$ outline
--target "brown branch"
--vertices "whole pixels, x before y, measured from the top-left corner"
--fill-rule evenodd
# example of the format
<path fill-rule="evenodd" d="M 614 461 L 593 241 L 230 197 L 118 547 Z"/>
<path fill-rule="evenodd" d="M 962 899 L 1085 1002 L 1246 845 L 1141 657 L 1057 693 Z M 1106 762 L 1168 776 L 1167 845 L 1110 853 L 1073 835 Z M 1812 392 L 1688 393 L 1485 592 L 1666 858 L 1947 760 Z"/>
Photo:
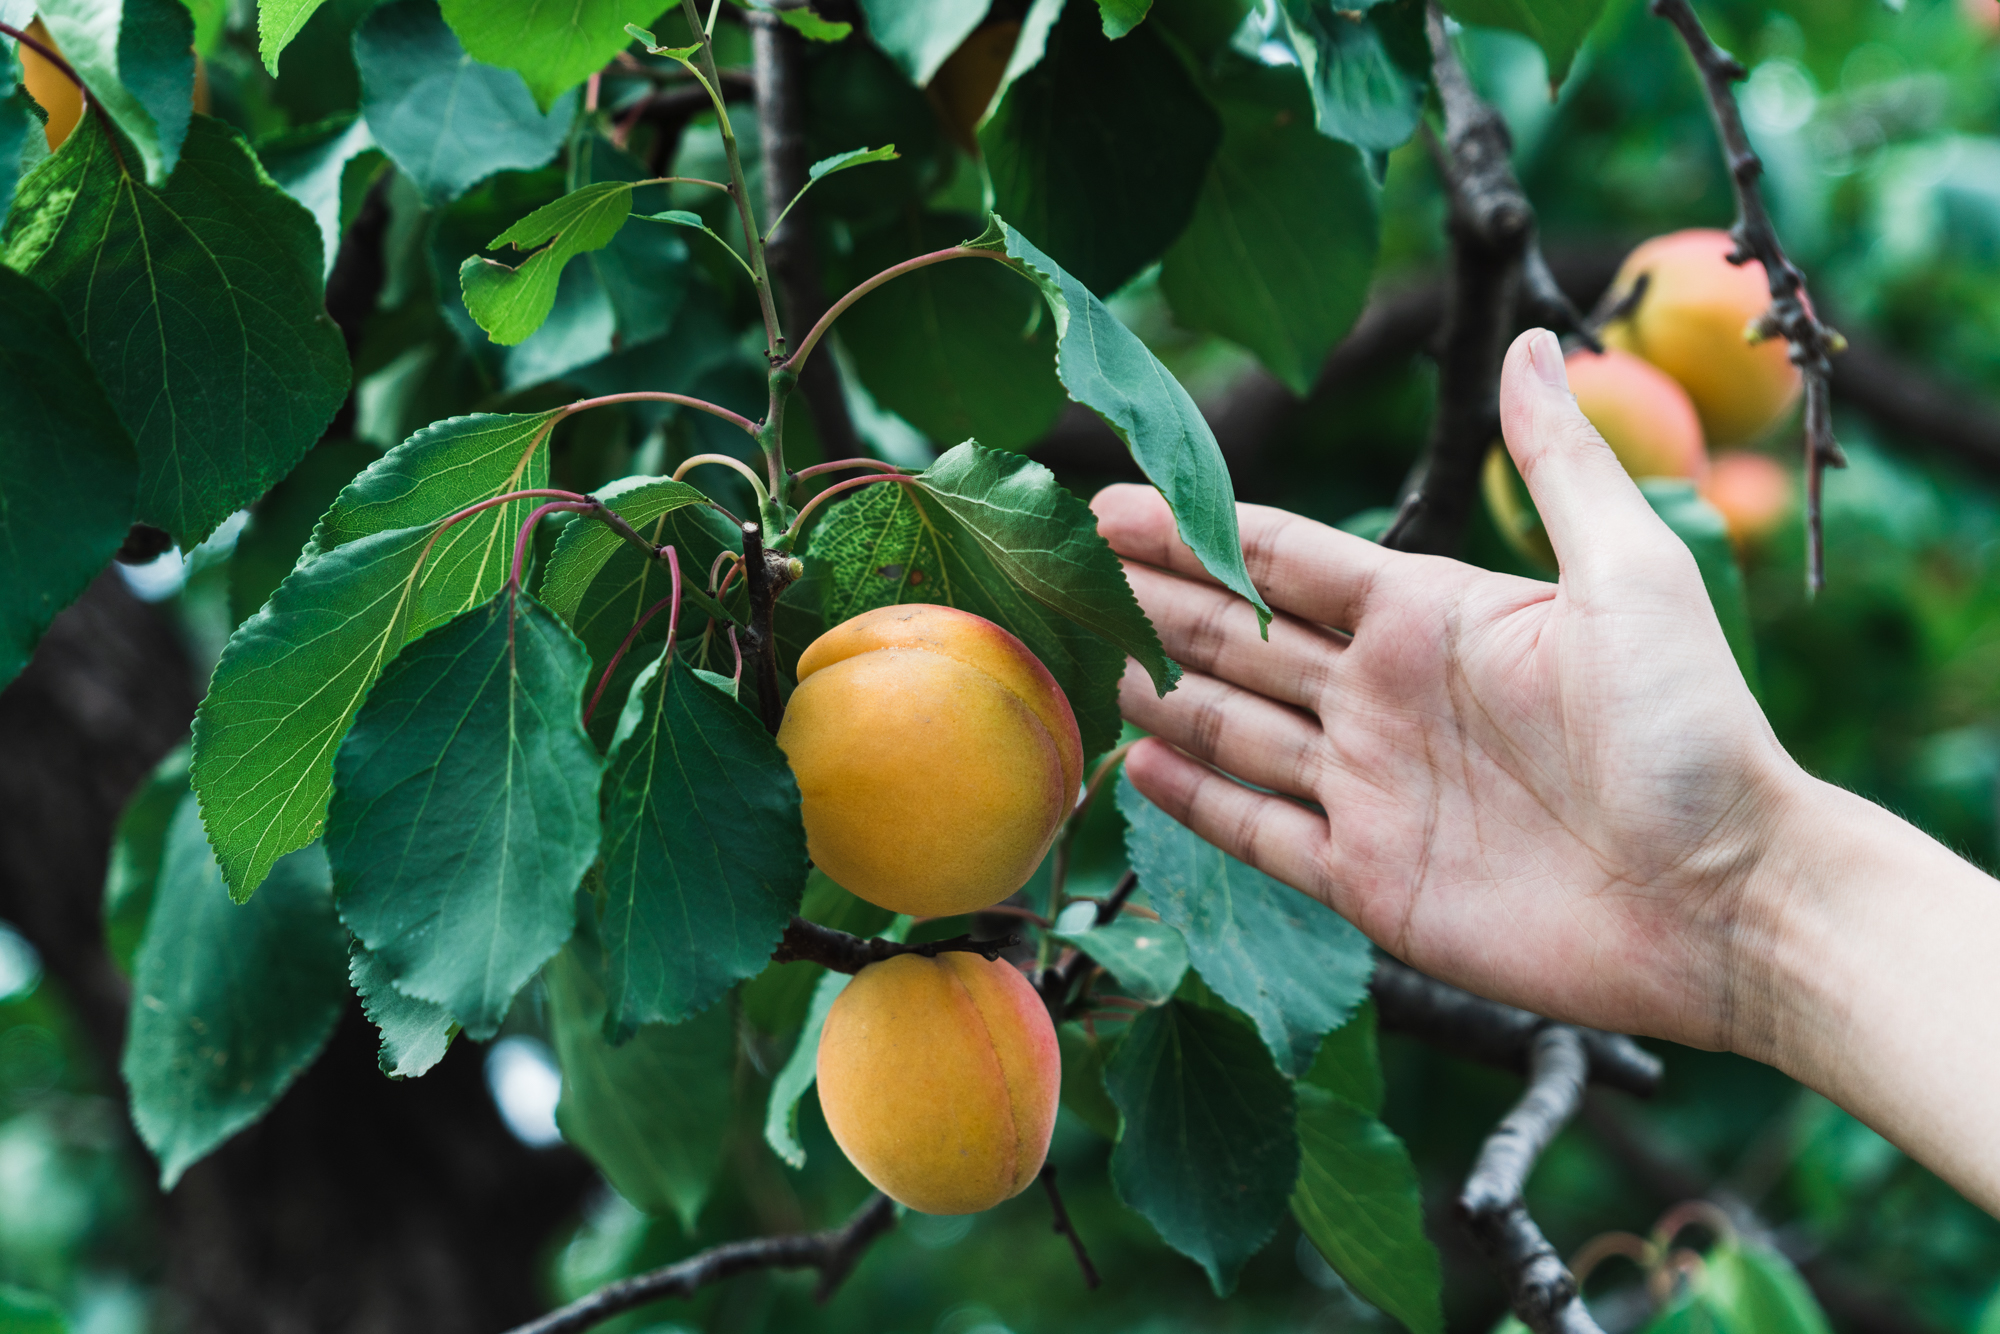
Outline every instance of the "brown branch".
<path fill-rule="evenodd" d="M 978 940 L 968 936 L 911 944 L 882 939 L 865 939 L 794 916 L 772 956 L 773 963 L 813 962 L 840 973 L 853 974 L 868 966 L 896 956 L 912 954 L 931 959 L 942 953 L 959 952 L 978 953 L 990 961 L 999 959 L 1003 951 L 1020 945 L 1020 937 L 1013 935 Z"/>
<path fill-rule="evenodd" d="M 1530 1070 L 1537 1033 L 1548 1021 L 1530 1012 L 1483 998 L 1432 978 L 1386 955 L 1378 955 L 1370 990 L 1377 1006 L 1380 1026 L 1384 1031 L 1406 1033 L 1451 1054 L 1525 1074 Z M 1662 1072 L 1660 1060 L 1623 1035 L 1571 1027 L 1587 1057 L 1589 1082 L 1646 1098 L 1656 1091 Z"/>
<path fill-rule="evenodd" d="M 819 1269 L 821 1276 L 815 1298 L 823 1303 L 829 1299 L 872 1242 L 895 1225 L 895 1202 L 878 1192 L 840 1228 L 816 1233 L 794 1234 L 725 1243 L 668 1266 L 610 1284 L 539 1319 L 517 1327 L 508 1334 L 571 1334 L 591 1327 L 621 1313 L 660 1299 L 690 1297 L 702 1287 L 740 1274 L 763 1269 Z"/>
<path fill-rule="evenodd" d="M 1531 1053 L 1529 1086 L 1521 1099 L 1486 1141 L 1457 1203 L 1461 1220 L 1487 1257 L 1500 1268 L 1513 1312 L 1536 1334 L 1603 1334 L 1580 1300 L 1577 1283 L 1527 1212 L 1522 1196 L 1527 1179 L 1541 1153 L 1577 1111 L 1589 1073 L 1589 1059 L 1577 1030 L 1551 1023 L 1536 1032 Z"/>
<path fill-rule="evenodd" d="M 1089 1257 L 1082 1239 L 1075 1229 L 1058 1188 L 1056 1180 L 1057 1167 L 1053 1164 L 1045 1162 L 1038 1176 L 1049 1198 L 1053 1214 L 1053 1231 L 1067 1238 L 1082 1272 L 1087 1288 L 1094 1291 L 1101 1285 L 1101 1277 Z"/>
<path fill-rule="evenodd" d="M 1486 452 L 1499 435 L 1498 390 L 1500 369 L 1518 310 L 1556 329 L 1583 331 L 1583 320 L 1556 284 L 1535 242 L 1535 214 L 1511 169 L 1511 136 L 1500 113 L 1477 95 L 1451 43 L 1442 11 L 1434 0 L 1426 14 L 1435 81 L 1444 111 L 1443 141 L 1426 131 L 1450 198 L 1451 282 L 1440 349 L 1438 403 L 1426 452 L 1409 480 L 1398 517 L 1382 538 L 1383 544 L 1401 550 L 1448 554 L 1456 550 L 1472 511 Z"/>
<path fill-rule="evenodd" d="M 759 716 L 773 736 L 778 732 L 784 714 L 777 658 L 777 642 L 774 626 L 776 601 L 788 580 L 785 572 L 788 561 L 783 557 L 765 550 L 761 526 L 753 521 L 742 524 L 743 561 L 750 607 L 748 642 L 755 660 L 755 681 Z"/>
<path fill-rule="evenodd" d="M 804 129 L 803 82 L 799 74 L 804 38 L 773 13 L 753 9 L 743 15 L 752 35 L 767 217 L 776 218 L 808 182 L 809 163 Z M 815 326 L 827 308 L 813 240 L 809 199 L 791 210 L 769 237 L 767 254 L 771 273 L 781 298 L 787 326 L 797 337 Z M 824 458 L 846 458 L 868 454 L 853 425 L 836 361 L 828 356 L 807 361 L 800 370 L 799 382 Z"/>
<path fill-rule="evenodd" d="M 1765 336 L 1784 336 L 1805 382 L 1805 458 L 1807 487 L 1807 576 L 1809 592 L 1819 592 L 1824 583 L 1821 495 L 1824 467 L 1845 467 L 1846 459 L 1833 435 L 1831 418 L 1832 358 L 1845 348 L 1844 340 L 1812 314 L 1803 275 L 1785 254 L 1757 184 L 1764 167 L 1749 142 L 1731 86 L 1748 74 L 1742 65 L 1713 42 L 1687 0 L 1652 0 L 1652 12 L 1672 24 L 1684 42 L 1698 70 L 1730 173 L 1739 214 L 1730 232 L 1737 246 L 1731 262 L 1741 264 L 1753 258 L 1763 264 L 1773 301 L 1757 325 Z"/>

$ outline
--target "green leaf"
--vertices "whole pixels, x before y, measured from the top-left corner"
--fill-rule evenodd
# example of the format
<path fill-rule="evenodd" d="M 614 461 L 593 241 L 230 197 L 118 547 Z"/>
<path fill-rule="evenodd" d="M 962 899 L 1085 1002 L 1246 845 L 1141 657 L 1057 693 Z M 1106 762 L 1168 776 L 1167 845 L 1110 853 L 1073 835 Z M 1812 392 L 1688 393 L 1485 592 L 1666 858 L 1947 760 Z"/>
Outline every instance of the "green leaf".
<path fill-rule="evenodd" d="M 1152 5 L 1152 0 L 1098 0 L 1104 37 L 1114 40 L 1125 36 L 1143 21 Z"/>
<path fill-rule="evenodd" d="M 121 546 L 133 518 L 138 469 L 133 445 L 55 299 L 12 269 L 0 268 L 0 686 L 19 674 L 54 617 L 83 592 Z"/>
<path fill-rule="evenodd" d="M 1363 1002 L 1346 1023 L 1326 1036 L 1310 1068 L 1299 1079 L 1337 1095 L 1372 1115 L 1379 1115 L 1387 1092 L 1379 1056 L 1377 1011 L 1372 999 Z"/>
<path fill-rule="evenodd" d="M 488 249 L 509 245 L 517 249 L 540 248 L 515 269 L 475 255 L 466 259 L 459 272 L 468 311 L 494 341 L 507 346 L 520 343 L 544 323 L 555 303 L 557 283 L 565 265 L 577 255 L 607 246 L 625 223 L 631 208 L 632 185 L 621 182 L 601 182 L 576 190 L 528 215 L 493 239 Z"/>
<path fill-rule="evenodd" d="M 267 1111 L 322 1050 L 346 1004 L 346 946 L 329 895 L 326 855 L 316 846 L 293 853 L 276 866 L 264 893 L 248 906 L 232 903 L 208 844 L 193 797 L 184 797 L 169 828 L 156 896 L 136 961 L 130 1018 L 121 1069 L 129 1091 L 134 1125 L 161 1165 L 161 1188 L 170 1190 L 185 1170 Z"/>
<path fill-rule="evenodd" d="M 1540 46 L 1548 60 L 1551 97 L 1561 87 L 1583 42 L 1603 11 L 1605 0 L 1446 0 L 1445 10 L 1461 22 L 1508 29 L 1524 34 Z"/>
<path fill-rule="evenodd" d="M 598 853 L 600 834 L 597 789 L 603 764 L 579 722 L 589 660 L 581 643 L 538 602 L 510 588 L 405 647 L 371 690 L 338 753 L 326 838 L 341 918 L 388 969 L 399 992 L 444 1006 L 475 1040 L 496 1033 L 516 994 L 573 932 L 577 884 Z"/>
<path fill-rule="evenodd" d="M 270 176 L 283 190 L 312 213 L 321 233 L 323 272 L 330 274 L 336 259 L 343 230 L 343 188 L 352 162 L 366 154 L 370 163 L 380 164 L 374 139 L 365 120 L 351 113 L 264 145 L 258 154 Z"/>
<path fill-rule="evenodd" d="M 1102 927 L 1096 924 L 1098 905 L 1087 900 L 1069 904 L 1058 917 L 1050 934 L 1082 951 L 1111 972 L 1134 998 L 1153 1004 L 1170 999 L 1189 966 L 1188 950 L 1179 932 L 1167 924 L 1124 913 Z"/>
<path fill-rule="evenodd" d="M 331 788 L 334 753 L 371 684 L 406 641 L 489 597 L 507 579 L 514 536 L 535 502 L 529 498 L 497 505 L 436 534 L 435 522 L 464 507 L 513 491 L 547 486 L 547 434 L 560 413 L 455 418 L 426 428 L 369 467 L 345 489 L 321 522 L 300 561 L 262 610 L 238 627 L 223 653 L 195 719 L 193 781 L 226 878 L 237 899 L 248 899 L 277 857 L 319 836 Z"/>
<path fill-rule="evenodd" d="M 1191 961 L 1206 983 L 1253 1021 L 1285 1075 L 1296 1076 L 1310 1068 L 1322 1035 L 1343 1025 L 1365 996 L 1374 957 L 1366 937 L 1326 906 L 1219 851 L 1153 805 L 1120 773 L 1117 805 L 1127 821 L 1127 851 L 1150 905 L 1185 937 Z"/>
<path fill-rule="evenodd" d="M 326 0 L 257 0 L 259 45 L 259 55 L 267 72 L 275 78 L 279 72 L 279 56 Z"/>
<path fill-rule="evenodd" d="M 809 40 L 828 43 L 842 41 L 851 34 L 853 27 L 851 23 L 824 19 L 807 4 L 775 11 L 780 19 Z"/>
<path fill-rule="evenodd" d="M 1363 1108 L 1312 1084 L 1296 1086 L 1301 1169 L 1291 1205 L 1295 1218 L 1326 1260 L 1359 1296 L 1399 1321 L 1413 1334 L 1443 1334 L 1441 1265 L 1437 1251 L 1424 1232 L 1422 1198 L 1418 1174 L 1402 1141 Z"/>
<path fill-rule="evenodd" d="M 646 612 L 670 595 L 671 579 L 666 565 L 641 553 L 600 523 L 572 523 L 564 530 L 549 561 L 539 594 L 548 606 L 568 622 L 590 651 L 592 691 L 631 629 Z M 681 631 L 683 644 L 697 644 L 705 623 L 693 613 L 716 614 L 721 609 L 701 592 L 709 567 L 723 550 L 738 550 L 741 541 L 727 520 L 705 505 L 703 494 L 691 486 L 665 478 L 634 477 L 598 489 L 596 496 L 654 545 L 674 545 L 684 579 Z M 593 739 L 607 751 L 632 684 L 666 638 L 670 622 L 664 612 L 647 621 L 604 690 L 588 724 Z"/>
<path fill-rule="evenodd" d="M 222 521 L 286 475 L 319 437 L 349 389 L 349 363 L 342 337 L 322 307 L 320 236 L 310 215 L 270 181 L 236 130 L 208 117 L 194 118 L 172 179 L 158 191 L 129 175 L 95 117 L 86 115 L 65 145 L 25 180 L 0 240 L 0 261 L 34 279 L 59 302 L 133 438 L 139 459 L 137 518 L 170 531 L 184 549 L 192 549 Z"/>
<path fill-rule="evenodd" d="M 761 973 L 800 902 L 808 865 L 796 783 L 773 737 L 751 713 L 670 655 L 662 655 L 636 680 L 619 722 L 604 785 L 604 912 L 598 928 L 606 956 L 607 1036 L 620 1042 L 645 1022 L 677 1023 L 713 1004 L 735 981 Z"/>
<path fill-rule="evenodd" d="M 605 66 L 631 43 L 626 24 L 652 21 L 669 7 L 669 0 L 575 0 L 559 5 L 523 4 L 518 0 L 443 0 L 443 15 L 472 58 L 520 72 L 542 109 L 547 109 L 558 95 L 574 87 Z"/>
<path fill-rule="evenodd" d="M 1039 463 L 966 443 L 948 452 L 914 483 L 876 483 L 837 505 L 812 534 L 812 553 L 829 571 L 822 603 L 830 625 L 875 607 L 911 602 L 948 604 L 992 620 L 1021 639 L 1057 680 L 1077 718 L 1085 755 L 1101 753 L 1117 743 L 1116 689 L 1126 652 L 1145 653 L 1164 673 L 1173 671 L 1158 648 L 1142 639 L 1152 634 L 1109 547 L 1097 535 L 1086 508 Z"/>
<path fill-rule="evenodd" d="M 573 948 L 559 954 L 546 973 L 550 1023 L 563 1081 L 556 1119 L 566 1139 L 592 1158 L 623 1197 L 650 1214 L 676 1216 L 690 1234 L 721 1173 L 732 1123 L 735 1034 L 732 1011 L 723 1005 L 676 1027 L 648 1023 L 624 1044 L 613 1046 L 605 1037 L 605 1001 Z"/>
<path fill-rule="evenodd" d="M 1700 495 L 1694 483 L 1683 479 L 1659 477 L 1638 479 L 1639 488 L 1655 511 L 1688 547 L 1694 557 L 1726 639 L 1745 680 L 1755 694 L 1760 691 L 1760 680 L 1744 582 L 1722 515 Z"/>
<path fill-rule="evenodd" d="M 659 45 L 653 33 L 634 24 L 629 23 L 624 27 L 627 35 L 643 44 L 649 53 L 684 62 L 700 50 L 700 43 L 680 48 L 669 48 Z"/>
<path fill-rule="evenodd" d="M 1284 9 L 1293 45 L 1310 84 L 1319 132 L 1371 152 L 1387 152 L 1407 142 L 1420 122 L 1429 81 L 1429 52 L 1421 0 L 1390 0 L 1357 7 L 1346 0 L 1285 0 Z"/>
<path fill-rule="evenodd" d="M 1702 1289 L 1705 1301 L 1725 1316 L 1731 1326 L 1758 1334 L 1831 1334 L 1831 1326 L 1801 1276 L 1785 1257 L 1769 1247 L 1737 1241 L 1715 1245 L 1704 1257 Z"/>
<path fill-rule="evenodd" d="M 139 790 L 130 798 L 115 828 L 102 898 L 107 950 L 121 973 L 130 978 L 158 884 L 169 828 L 188 791 L 189 750 L 182 744 L 162 759 Z"/>
<path fill-rule="evenodd" d="M 809 169 L 809 182 L 815 182 L 828 175 L 857 166 L 894 160 L 898 157 L 894 144 L 890 144 L 879 148 L 849 150 L 822 159 L 812 164 Z"/>
<path fill-rule="evenodd" d="M 578 106 L 574 94 L 563 95 L 545 115 L 518 73 L 471 60 L 439 14 L 434 0 L 400 0 L 375 10 L 357 29 L 353 45 L 362 83 L 362 112 L 377 142 L 432 205 L 443 205 L 496 171 L 533 169 L 550 161 L 565 143 Z"/>
<path fill-rule="evenodd" d="M 70 1325 L 61 1307 L 49 1297 L 10 1284 L 0 1283 L 0 1334 L 69 1334 Z"/>
<path fill-rule="evenodd" d="M 793 1169 L 803 1168 L 807 1157 L 797 1134 L 797 1104 L 815 1082 L 817 1050 L 824 1022 L 834 1001 L 852 979 L 850 975 L 826 971 L 817 983 L 796 1047 L 773 1081 L 766 1109 L 765 1138 L 772 1150 Z"/>
<path fill-rule="evenodd" d="M 158 187 L 173 174 L 190 127 L 194 81 L 194 20 L 182 0 L 39 0 L 38 13 L 68 62 L 141 158 L 146 180 Z"/>
<path fill-rule="evenodd" d="M 868 390 L 881 406 L 901 416 L 934 441 L 949 444 L 975 438 L 990 448 L 1020 451 L 1044 438 L 1068 401 L 1055 372 L 1056 327 L 1043 313 L 1037 292 L 996 263 L 955 261 L 927 266 L 903 275 L 863 297 L 839 320 L 840 339 Z M 919 252 L 949 248 L 966 235 L 961 215 L 926 215 L 913 242 L 908 222 L 893 223 L 856 244 L 855 271 L 876 272 Z"/>
<path fill-rule="evenodd" d="M 228 566 L 230 624 L 239 626 L 267 602 L 285 577 L 296 567 L 318 523 L 350 481 L 382 457 L 381 451 L 364 442 L 330 437 L 318 443 L 299 466 L 253 506 L 247 526 L 239 536 Z"/>
<path fill-rule="evenodd" d="M 394 1078 L 418 1077 L 428 1072 L 443 1058 L 459 1028 L 444 1007 L 408 996 L 395 989 L 390 971 L 379 958 L 356 941 L 351 942 L 348 978 L 361 1001 L 364 1014 L 380 1031 L 378 1065 L 384 1075 Z"/>
<path fill-rule="evenodd" d="M 1093 1037 L 1080 1023 L 1070 1022 L 1058 1027 L 1061 1068 L 1060 1104 L 1105 1139 L 1116 1142 L 1121 1128 L 1119 1112 L 1105 1088 L 1104 1069 L 1118 1041 L 1103 1034 Z"/>
<path fill-rule="evenodd" d="M 1261 625 L 1268 625 L 1270 610 L 1252 584 L 1243 562 L 1232 484 L 1214 434 L 1184 388 L 1136 335 L 1122 325 L 1099 299 L 997 215 L 984 236 L 966 244 L 1002 251 L 1041 289 L 1054 314 L 1058 332 L 1058 375 L 1072 398 L 1095 411 L 1127 445 L 1140 468 L 1160 490 L 1175 514 L 1179 535 L 1217 581 L 1246 598 L 1257 609 Z"/>
<path fill-rule="evenodd" d="M 989 8 L 987 0 L 925 0 L 924 4 L 905 0 L 860 0 L 870 39 L 889 55 L 915 85 L 927 85 L 941 64 L 977 27 Z"/>
<path fill-rule="evenodd" d="M 1298 1174 L 1300 1159 L 1292 1090 L 1250 1028 L 1230 1014 L 1176 1000 L 1138 1015 L 1105 1069 L 1106 1086 L 1123 1119 L 1124 1131 L 1111 1157 L 1111 1177 L 1120 1199 L 1147 1219 L 1169 1245 L 1203 1265 L 1218 1296 L 1228 1296 L 1244 1263 L 1272 1237 Z"/>
<path fill-rule="evenodd" d="M 711 238 L 728 253 L 745 272 L 755 281 L 755 275 L 749 264 L 726 239 L 707 225 L 700 215 L 692 211 L 676 209 L 641 215 L 639 220 L 657 222 L 702 232 Z"/>
<path fill-rule="evenodd" d="M 35 104 L 20 81 L 20 70 L 12 51 L 0 50 L 0 89 L 8 90 L 0 99 L 0 218 L 10 209 L 19 181 L 48 155 L 47 140 L 42 121 L 33 108 Z"/>
<path fill-rule="evenodd" d="M 1015 81 L 979 136 L 991 175 L 995 210 L 1011 219 L 1091 292 L 1107 296 L 1161 256 L 1192 218 L 1209 164 L 1222 138 L 1222 123 L 1164 40 L 1148 27 L 1115 44 L 1106 39 L 1092 5 L 1070 4 L 1050 37 L 1043 61 Z"/>
<path fill-rule="evenodd" d="M 1358 152 L 1315 132 L 1309 91 L 1295 68 L 1259 66 L 1239 60 L 1209 86 L 1223 116 L 1224 144 L 1212 162 L 1193 220 L 1167 254 L 1159 283 L 1180 324 L 1220 334 L 1252 350 L 1268 370 L 1302 397 L 1309 392 L 1333 346 L 1349 331 L 1365 303 L 1379 243 L 1375 192 Z"/>

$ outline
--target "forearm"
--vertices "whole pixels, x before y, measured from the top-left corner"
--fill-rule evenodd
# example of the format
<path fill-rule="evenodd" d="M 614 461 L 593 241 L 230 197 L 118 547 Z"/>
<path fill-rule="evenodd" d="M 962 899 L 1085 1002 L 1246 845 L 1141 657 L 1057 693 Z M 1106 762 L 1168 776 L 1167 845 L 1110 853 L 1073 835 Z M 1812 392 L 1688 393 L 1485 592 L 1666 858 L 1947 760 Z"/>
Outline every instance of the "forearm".
<path fill-rule="evenodd" d="M 1731 998 L 1736 1020 L 1732 1044 L 1740 1053 L 1774 1064 L 1850 1111 L 1989 1211 L 2000 1215 L 2000 884 L 1915 828 L 1860 797 L 1801 775 L 1787 797 L 1788 813 L 1736 926 L 1740 994 Z"/>

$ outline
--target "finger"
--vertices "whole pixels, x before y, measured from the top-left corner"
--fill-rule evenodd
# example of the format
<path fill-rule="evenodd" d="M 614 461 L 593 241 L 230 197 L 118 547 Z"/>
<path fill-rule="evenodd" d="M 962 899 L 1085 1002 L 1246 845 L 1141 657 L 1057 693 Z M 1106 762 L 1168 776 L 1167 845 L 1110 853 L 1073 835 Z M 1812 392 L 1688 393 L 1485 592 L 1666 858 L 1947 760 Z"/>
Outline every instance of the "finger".
<path fill-rule="evenodd" d="M 1324 732 L 1315 717 L 1207 676 L 1189 673 L 1169 696 L 1158 697 L 1143 669 L 1129 662 L 1120 687 L 1120 710 L 1129 721 L 1194 756 L 1252 784 L 1308 798 L 1315 797 L 1328 758 Z"/>
<path fill-rule="evenodd" d="M 1268 641 L 1260 637 L 1255 609 L 1242 599 L 1213 584 L 1187 579 L 1138 564 L 1127 564 L 1126 575 L 1141 606 L 1158 631 L 1168 656 L 1186 667 L 1235 684 L 1263 696 L 1312 709 L 1323 699 L 1336 658 L 1347 642 L 1345 636 L 1283 613 L 1272 619 Z"/>
<path fill-rule="evenodd" d="M 1590 577 L 1593 571 L 1626 564 L 1622 557 L 1656 558 L 1663 538 L 1677 549 L 1680 545 L 1656 514 L 1571 395 L 1559 343 L 1550 331 L 1535 328 L 1516 338 L 1502 367 L 1500 410 L 1504 438 L 1547 530 L 1566 581 Z"/>
<path fill-rule="evenodd" d="M 1251 790 L 1198 763 L 1156 738 L 1139 743 L 1128 756 L 1126 770 L 1135 787 L 1161 810 L 1222 851 L 1324 902 L 1327 897 L 1323 867 L 1330 834 L 1325 819 L 1283 797 Z"/>
<path fill-rule="evenodd" d="M 1287 512 L 1260 506 L 1237 505 L 1238 524 L 1246 566 L 1254 584 L 1272 606 L 1306 620 L 1353 631 L 1364 612 L 1371 591 L 1388 563 L 1403 557 L 1361 538 Z M 1214 579 L 1180 539 L 1172 512 L 1156 488 L 1123 483 L 1101 490 L 1092 501 L 1100 532 L 1121 556 L 1213 583 Z"/>

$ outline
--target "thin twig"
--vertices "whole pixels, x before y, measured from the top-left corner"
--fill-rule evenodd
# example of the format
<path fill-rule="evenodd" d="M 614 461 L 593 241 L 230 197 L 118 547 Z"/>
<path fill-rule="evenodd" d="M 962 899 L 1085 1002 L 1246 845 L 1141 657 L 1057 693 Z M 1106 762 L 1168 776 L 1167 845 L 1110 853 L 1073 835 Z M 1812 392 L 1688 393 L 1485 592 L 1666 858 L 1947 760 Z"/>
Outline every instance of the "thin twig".
<path fill-rule="evenodd" d="M 1528 1213 L 1521 1194 L 1538 1157 L 1578 1109 L 1589 1072 L 1589 1062 L 1579 1033 L 1565 1025 L 1550 1024 L 1537 1031 L 1531 1052 L 1529 1085 L 1523 1096 L 1486 1141 L 1458 1201 L 1459 1216 L 1484 1253 L 1500 1269 L 1514 1313 L 1536 1334 L 1603 1334 L 1581 1302 L 1576 1281 Z"/>
<path fill-rule="evenodd" d="M 1069 1216 L 1056 1182 L 1056 1164 L 1045 1162 L 1039 1175 L 1050 1201 L 1053 1215 L 1053 1231 L 1067 1238 L 1082 1272 L 1087 1288 L 1094 1291 L 1101 1285 L 1101 1278 Z"/>
<path fill-rule="evenodd" d="M 1732 87 L 1748 75 L 1741 63 L 1713 42 L 1688 0 L 1652 0 L 1651 12 L 1672 24 L 1684 42 L 1699 73 L 1728 166 L 1737 205 L 1737 218 L 1730 231 L 1737 247 L 1730 262 L 1740 264 L 1755 258 L 1764 267 L 1773 303 L 1755 327 L 1764 337 L 1783 336 L 1790 345 L 1790 357 L 1803 377 L 1805 393 L 1804 426 L 1808 592 L 1816 593 L 1825 585 L 1821 493 L 1824 468 L 1846 466 L 1845 456 L 1833 435 L 1831 418 L 1832 358 L 1845 348 L 1845 340 L 1813 315 L 1803 275 L 1783 250 L 1757 183 L 1764 165 L 1749 143 Z"/>
<path fill-rule="evenodd" d="M 1038 987 L 1044 1002 L 1057 1022 L 1076 1016 L 1090 1003 L 1087 994 L 1077 989 L 1098 965 L 1087 953 L 1074 951 L 1061 965 L 1044 969 Z M 1138 885 L 1137 871 L 1128 869 L 1108 898 L 1099 905 L 1094 925 L 1098 927 L 1109 925 L 1125 907 Z"/>
<path fill-rule="evenodd" d="M 938 954 L 960 952 L 979 954 L 991 962 L 999 959 L 1003 951 L 1017 947 L 1021 942 L 1017 935 L 985 939 L 962 936 L 937 941 L 912 944 L 876 938 L 862 938 L 795 916 L 786 928 L 780 943 L 772 955 L 773 963 L 813 962 L 840 973 L 854 974 L 871 965 L 901 955 L 911 954 L 934 959 Z"/>
<path fill-rule="evenodd" d="M 815 1299 L 827 1302 L 873 1241 L 896 1224 L 895 1204 L 888 1197 L 876 1193 L 839 1229 L 813 1233 L 785 1235 L 725 1243 L 660 1269 L 615 1282 L 536 1320 L 517 1327 L 507 1334 L 575 1334 L 628 1310 L 667 1298 L 688 1298 L 704 1286 L 747 1272 L 766 1269 L 818 1269 L 821 1275 Z"/>

